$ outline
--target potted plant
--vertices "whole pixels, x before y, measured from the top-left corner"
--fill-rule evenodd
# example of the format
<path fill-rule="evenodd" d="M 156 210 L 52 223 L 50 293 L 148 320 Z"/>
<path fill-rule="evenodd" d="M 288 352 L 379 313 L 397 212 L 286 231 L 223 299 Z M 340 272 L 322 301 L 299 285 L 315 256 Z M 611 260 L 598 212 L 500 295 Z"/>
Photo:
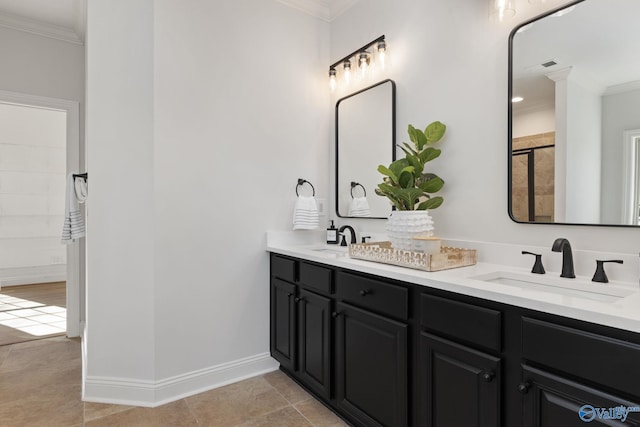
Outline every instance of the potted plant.
<path fill-rule="evenodd" d="M 431 145 L 440 141 L 446 132 L 446 126 L 438 120 L 429 124 L 424 131 L 408 125 L 408 133 L 413 145 L 403 142 L 399 147 L 405 152 L 405 157 L 396 160 L 387 167 L 383 165 L 378 165 L 378 171 L 385 177 L 376 190 L 376 194 L 387 197 L 395 208 L 390 217 L 387 229 L 388 234 L 393 246 L 399 249 L 410 250 L 414 248 L 412 237 L 433 235 L 433 222 L 427 210 L 437 208 L 444 202 L 443 197 L 430 195 L 439 191 L 444 186 L 444 181 L 436 175 L 425 171 L 425 164 L 439 157 L 442 151 Z"/>

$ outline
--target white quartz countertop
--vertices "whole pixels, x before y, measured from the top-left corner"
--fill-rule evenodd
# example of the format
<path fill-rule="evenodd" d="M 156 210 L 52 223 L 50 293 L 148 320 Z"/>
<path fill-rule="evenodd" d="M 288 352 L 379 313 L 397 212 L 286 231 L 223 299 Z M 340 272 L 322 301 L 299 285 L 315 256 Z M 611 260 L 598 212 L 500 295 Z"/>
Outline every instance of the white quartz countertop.
<path fill-rule="evenodd" d="M 345 253 L 339 255 L 340 247 L 336 245 L 313 244 L 308 242 L 294 243 L 267 238 L 267 251 L 328 265 L 383 277 L 413 284 L 452 292 L 553 314 L 640 333 L 640 288 L 637 283 L 611 282 L 607 285 L 631 291 L 630 295 L 612 302 L 604 302 L 537 289 L 532 285 L 531 289 L 516 287 L 476 279 L 472 277 L 497 272 L 510 272 L 534 276 L 529 270 L 504 265 L 480 262 L 474 266 L 431 272 L 418 270 L 351 258 Z M 573 283 L 590 282 L 592 277 L 578 277 L 574 279 L 562 279 Z M 549 275 L 558 275 L 558 272 L 548 272 Z"/>

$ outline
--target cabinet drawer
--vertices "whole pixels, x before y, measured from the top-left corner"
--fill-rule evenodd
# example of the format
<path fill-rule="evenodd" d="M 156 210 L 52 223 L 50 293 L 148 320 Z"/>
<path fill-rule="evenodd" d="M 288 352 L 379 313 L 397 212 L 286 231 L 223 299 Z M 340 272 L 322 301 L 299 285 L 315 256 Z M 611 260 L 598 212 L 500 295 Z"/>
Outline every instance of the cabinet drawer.
<path fill-rule="evenodd" d="M 636 398 L 640 398 L 640 370 L 637 365 L 640 358 L 640 345 L 584 331 L 525 317 L 522 321 L 522 352 L 524 358 L 573 375 L 628 393 Z"/>
<path fill-rule="evenodd" d="M 302 262 L 301 261 L 300 266 L 299 285 L 326 293 L 332 293 L 332 269 L 327 268 Z"/>
<path fill-rule="evenodd" d="M 271 275 L 290 282 L 295 282 L 295 267 L 296 261 L 292 259 L 287 258 L 276 255 L 272 255 L 271 260 Z"/>
<path fill-rule="evenodd" d="M 500 311 L 493 310 L 435 296 L 422 294 L 420 302 L 421 309 L 420 320 L 422 326 L 433 331 L 439 332 L 456 339 L 497 351 L 501 351 L 502 346 L 501 339 L 501 328 L 502 316 Z"/>
<path fill-rule="evenodd" d="M 362 276 L 338 271 L 336 281 L 336 293 L 338 297 L 361 307 L 366 308 L 404 320 L 408 319 L 408 289 L 403 287 L 394 285 L 377 280 Z"/>

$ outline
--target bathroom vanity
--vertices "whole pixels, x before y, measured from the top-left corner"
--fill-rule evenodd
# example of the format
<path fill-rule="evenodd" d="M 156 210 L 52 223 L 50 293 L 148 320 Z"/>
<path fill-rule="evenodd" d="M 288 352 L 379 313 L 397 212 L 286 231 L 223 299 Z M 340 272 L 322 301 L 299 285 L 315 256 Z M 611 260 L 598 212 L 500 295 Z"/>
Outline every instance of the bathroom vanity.
<path fill-rule="evenodd" d="M 271 319 L 271 354 L 280 362 L 282 370 L 352 424 L 358 426 L 478 426 L 533 427 L 584 426 L 579 410 L 584 404 L 595 408 L 640 407 L 640 296 L 637 289 L 622 302 L 597 302 L 569 296 L 553 296 L 511 290 L 507 287 L 471 279 L 496 267 L 482 264 L 444 272 L 429 273 L 353 259 L 337 251 L 299 248 L 283 245 L 267 245 L 270 252 Z M 640 425 L 640 412 L 628 412 L 625 424 L 606 425 Z M 602 425 L 597 413 L 587 408 L 582 411 L 583 418 L 595 417 L 593 425 Z"/>

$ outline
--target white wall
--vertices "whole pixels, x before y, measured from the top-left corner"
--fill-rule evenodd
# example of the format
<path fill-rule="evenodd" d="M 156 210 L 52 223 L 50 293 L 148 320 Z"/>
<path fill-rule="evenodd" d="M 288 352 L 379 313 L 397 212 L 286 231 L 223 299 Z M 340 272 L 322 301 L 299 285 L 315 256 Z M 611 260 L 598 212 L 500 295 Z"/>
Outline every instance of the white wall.
<path fill-rule="evenodd" d="M 297 178 L 305 178 L 314 184 L 318 197 L 327 197 L 327 158 L 329 113 L 326 72 L 328 53 L 328 24 L 272 1 L 256 0 L 238 0 L 231 2 L 191 1 L 188 6 L 179 1 L 156 1 L 155 20 L 155 163 L 156 337 L 157 377 L 162 378 L 268 352 L 268 258 L 263 246 L 264 232 L 269 229 L 291 229 L 292 213 Z"/>
<path fill-rule="evenodd" d="M 0 56 L 2 63 L 0 70 L 0 89 L 15 92 L 83 102 L 84 98 L 84 46 L 11 29 L 0 27 Z"/>
<path fill-rule="evenodd" d="M 628 130 L 640 129 L 640 117 L 637 113 L 640 109 L 640 89 L 627 92 L 603 97 L 602 126 L 602 201 L 602 220 L 609 223 L 620 223 L 623 204 L 622 200 L 624 163 L 623 152 L 623 133 Z"/>
<path fill-rule="evenodd" d="M 616 252 L 637 253 L 640 246 L 640 230 L 604 227 L 516 224 L 507 216 L 507 60 L 509 31 L 517 22 L 503 27 L 488 20 L 488 2 L 472 0 L 424 1 L 398 0 L 390 7 L 384 0 L 372 0 L 359 3 L 332 23 L 332 58 L 338 58 L 382 34 L 386 35 L 395 60 L 389 75 L 398 84 L 398 141 L 407 140 L 406 125 L 410 123 L 421 126 L 438 119 L 449 125 L 447 135 L 440 145 L 443 151 L 441 157 L 429 164 L 446 182 L 443 192 L 445 203 L 433 212 L 437 234 L 449 238 L 514 243 L 526 247 L 530 245 L 550 246 L 557 237 L 568 237 L 575 248 L 604 250 Z M 348 220 L 361 231 L 384 231 L 385 220 Z M 520 2 L 518 13 L 521 21 L 541 11 L 532 9 L 526 10 L 526 2 Z M 578 272 L 587 275 L 592 272 Z M 340 225 L 346 221 L 336 221 Z"/>
<path fill-rule="evenodd" d="M 8 104 L 0 102 L 0 243 L 0 282 L 7 285 L 7 280 L 18 280 L 22 276 L 29 283 L 36 283 L 47 280 L 51 265 L 66 264 L 66 247 L 59 243 L 64 216 L 66 169 L 66 113 L 62 111 Z"/>
<path fill-rule="evenodd" d="M 571 223 L 600 223 L 601 153 L 601 125 L 602 109 L 601 92 L 572 79 L 571 73 L 568 79 L 567 104 L 566 173 L 566 204 L 565 221 Z"/>
<path fill-rule="evenodd" d="M 88 163 L 90 169 L 87 232 L 87 307 L 86 338 L 85 393 L 96 394 L 91 380 L 100 377 L 118 383 L 135 381 L 147 385 L 155 380 L 155 286 L 155 261 L 153 155 L 153 0 L 137 0 L 133 1 L 92 1 L 87 4 L 87 141 Z"/>
<path fill-rule="evenodd" d="M 551 132 L 555 132 L 555 115 L 554 106 L 548 107 L 529 110 L 523 110 L 519 111 L 514 108 L 513 115 L 512 134 L 513 138 L 521 137 Z"/>
<path fill-rule="evenodd" d="M 276 366 L 269 356 L 269 285 L 268 254 L 263 250 L 266 229 L 290 229 L 297 177 L 312 181 L 319 197 L 326 198 L 330 111 L 326 78 L 329 24 L 272 1 L 244 0 L 231 2 L 148 0 L 91 1 L 88 6 L 88 150 L 91 169 L 91 199 L 88 229 L 89 271 L 85 399 L 101 401 L 127 401 L 149 406 Z"/>

